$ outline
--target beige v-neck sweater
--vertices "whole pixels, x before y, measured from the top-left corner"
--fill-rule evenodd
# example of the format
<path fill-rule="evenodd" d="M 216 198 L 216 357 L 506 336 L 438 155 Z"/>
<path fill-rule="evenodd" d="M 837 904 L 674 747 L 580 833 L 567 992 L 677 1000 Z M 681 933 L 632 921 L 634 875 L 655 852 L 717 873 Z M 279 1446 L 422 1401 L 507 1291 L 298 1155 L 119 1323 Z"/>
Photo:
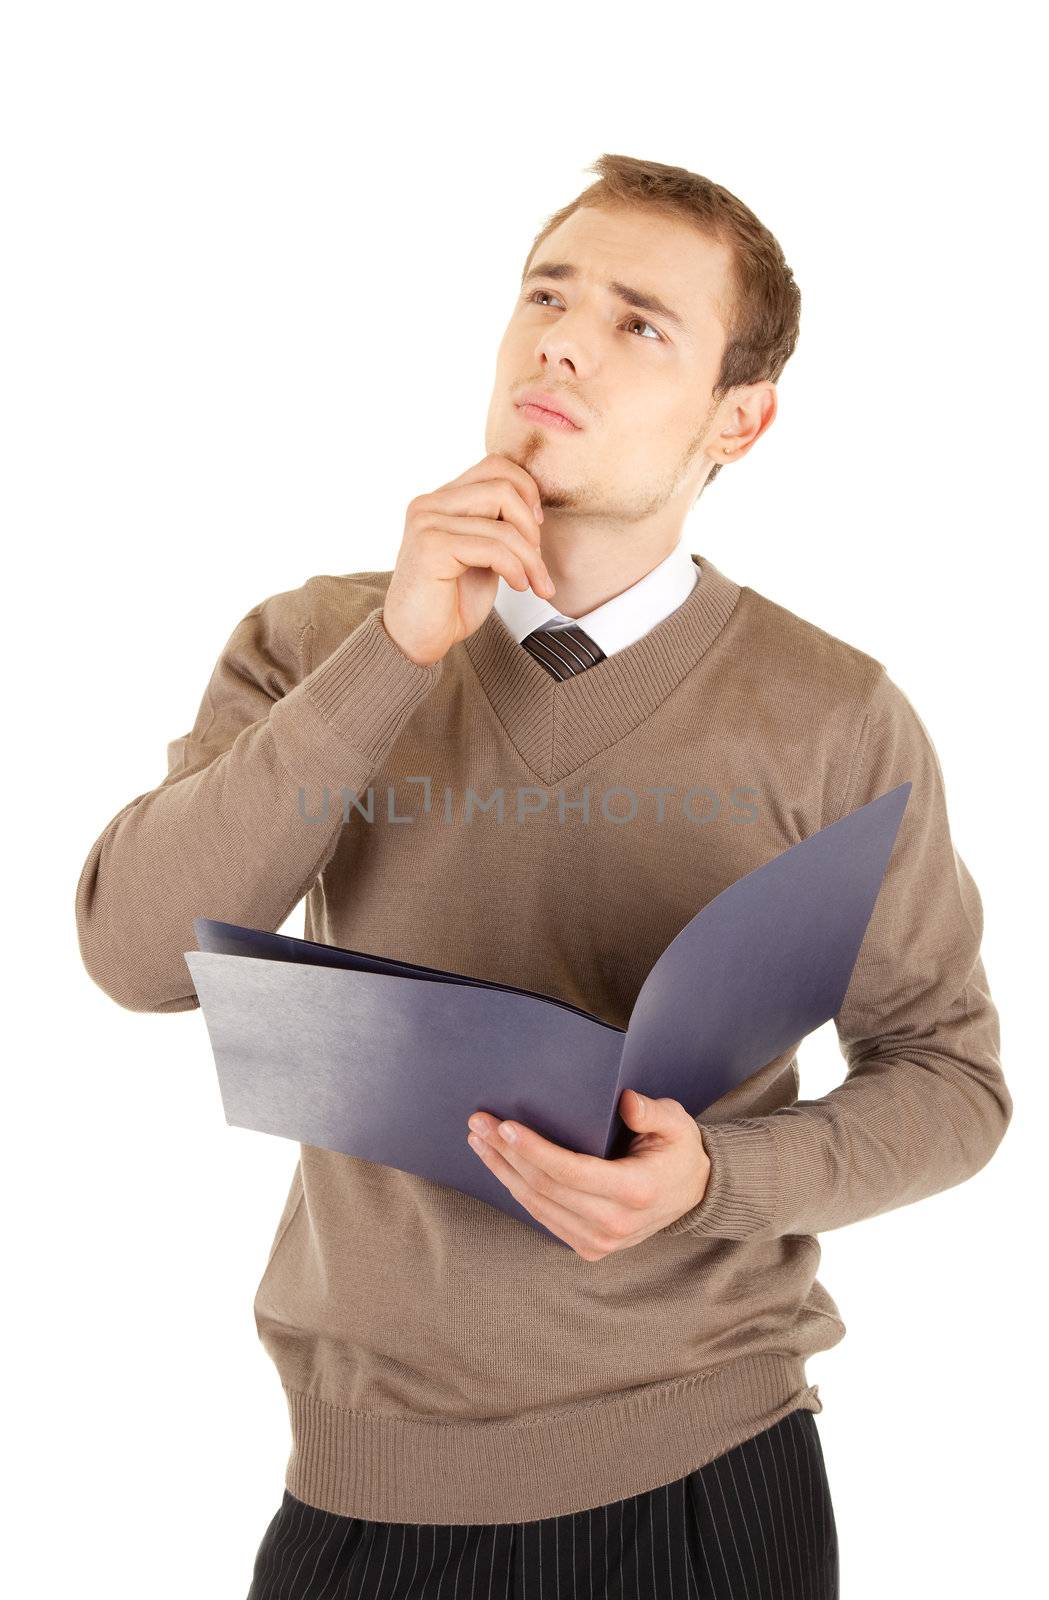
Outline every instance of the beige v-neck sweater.
<path fill-rule="evenodd" d="M 122 807 L 92 845 L 77 886 L 76 915 L 82 957 L 94 982 L 125 1008 L 169 1013 L 198 1005 L 183 952 L 195 948 L 194 915 L 276 931 L 306 895 L 305 937 L 547 992 L 624 1027 L 645 975 L 679 930 L 722 889 L 759 864 L 907 779 L 914 787 L 836 1028 L 847 1072 L 821 1099 L 801 1100 L 795 1045 L 696 1117 L 712 1164 L 707 1194 L 694 1209 L 646 1241 L 593 1262 L 480 1200 L 402 1171 L 303 1145 L 254 1303 L 258 1333 L 286 1392 L 293 1444 L 285 1484 L 297 1498 L 336 1513 L 382 1521 L 451 1524 L 533 1520 L 596 1507 L 673 1481 L 799 1408 L 823 1409 L 805 1361 L 842 1340 L 846 1326 L 818 1278 L 819 1234 L 921 1199 L 969 1179 L 996 1151 L 1013 1110 L 1000 1065 L 998 1020 L 980 955 L 982 900 L 950 836 L 941 767 L 925 726 L 881 663 L 695 557 L 701 576 L 685 602 L 646 634 L 583 674 L 559 683 L 518 645 L 497 613 L 431 668 L 407 659 L 381 624 L 389 571 L 319 576 L 255 605 L 234 629 L 216 664 L 191 730 L 168 745 L 168 777 Z M 190 1041 L 197 1071 L 212 1060 L 201 1018 Z"/>

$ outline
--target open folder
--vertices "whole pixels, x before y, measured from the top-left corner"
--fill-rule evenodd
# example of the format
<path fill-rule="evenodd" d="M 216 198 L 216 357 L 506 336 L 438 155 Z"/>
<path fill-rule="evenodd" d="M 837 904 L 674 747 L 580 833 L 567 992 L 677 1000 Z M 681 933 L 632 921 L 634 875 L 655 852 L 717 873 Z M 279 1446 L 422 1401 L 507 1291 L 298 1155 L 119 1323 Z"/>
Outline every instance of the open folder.
<path fill-rule="evenodd" d="M 617 1113 L 622 1090 L 677 1099 L 694 1116 L 836 1014 L 841 1007 L 885 873 L 912 785 L 906 782 L 784 851 L 728 886 L 698 912 L 668 945 L 642 983 L 625 1030 L 557 998 L 500 983 L 197 916 L 193 922 L 199 950 L 184 952 L 211 1041 L 227 1123 L 390 1166 L 467 1193 L 556 1238 L 517 1201 L 467 1143 L 467 1118 L 477 1110 L 521 1122 L 562 1146 L 609 1159 L 624 1154 L 634 1135 Z"/>

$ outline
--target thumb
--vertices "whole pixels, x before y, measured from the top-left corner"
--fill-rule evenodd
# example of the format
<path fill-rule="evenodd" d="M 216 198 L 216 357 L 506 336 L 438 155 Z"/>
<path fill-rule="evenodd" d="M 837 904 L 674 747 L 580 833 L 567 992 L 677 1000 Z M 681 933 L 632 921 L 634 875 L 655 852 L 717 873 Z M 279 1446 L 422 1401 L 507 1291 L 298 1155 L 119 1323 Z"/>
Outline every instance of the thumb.
<path fill-rule="evenodd" d="M 658 1114 L 660 1102 L 640 1095 L 637 1091 L 626 1090 L 621 1097 L 620 1106 L 620 1115 L 630 1128 L 654 1129 L 661 1120 Z"/>

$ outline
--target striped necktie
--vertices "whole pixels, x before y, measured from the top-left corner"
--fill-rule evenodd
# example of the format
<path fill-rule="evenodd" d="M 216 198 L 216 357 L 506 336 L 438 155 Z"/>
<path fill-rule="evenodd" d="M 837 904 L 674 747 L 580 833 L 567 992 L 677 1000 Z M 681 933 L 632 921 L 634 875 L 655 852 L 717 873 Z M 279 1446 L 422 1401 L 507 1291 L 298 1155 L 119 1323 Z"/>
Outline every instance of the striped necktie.
<path fill-rule="evenodd" d="M 581 672 L 605 659 L 605 654 L 591 637 L 575 623 L 567 625 L 548 625 L 535 629 L 521 641 L 523 647 L 555 678 L 562 680 Z"/>

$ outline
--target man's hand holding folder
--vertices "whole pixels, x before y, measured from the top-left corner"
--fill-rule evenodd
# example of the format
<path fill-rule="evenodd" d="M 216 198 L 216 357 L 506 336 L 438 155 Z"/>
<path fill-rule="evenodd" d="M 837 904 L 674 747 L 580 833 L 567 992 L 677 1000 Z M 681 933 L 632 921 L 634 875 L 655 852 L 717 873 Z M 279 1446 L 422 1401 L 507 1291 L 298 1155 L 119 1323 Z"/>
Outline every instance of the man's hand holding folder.
<path fill-rule="evenodd" d="M 488 1168 L 534 1218 L 588 1261 L 599 1261 L 611 1252 L 631 1248 L 700 1204 L 706 1189 L 711 1167 L 698 1125 L 680 1102 L 670 1097 L 655 1099 L 625 1089 L 619 1100 L 619 1117 L 637 1133 L 624 1157 L 609 1159 L 568 1150 L 520 1123 L 503 1122 L 480 1111 L 470 1117 L 468 1142 Z"/>

